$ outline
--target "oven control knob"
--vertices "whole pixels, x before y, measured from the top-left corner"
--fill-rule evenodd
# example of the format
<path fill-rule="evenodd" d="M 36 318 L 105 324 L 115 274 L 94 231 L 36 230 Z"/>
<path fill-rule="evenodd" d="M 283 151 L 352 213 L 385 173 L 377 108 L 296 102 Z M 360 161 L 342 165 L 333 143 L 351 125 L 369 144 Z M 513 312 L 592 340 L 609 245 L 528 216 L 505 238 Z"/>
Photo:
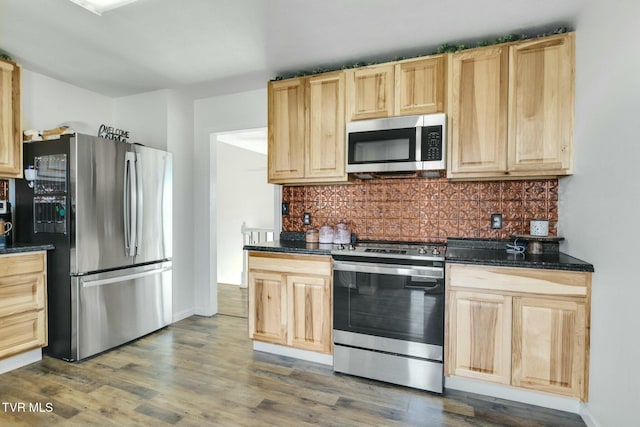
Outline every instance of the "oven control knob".
<path fill-rule="evenodd" d="M 421 254 L 425 254 L 427 252 L 425 248 L 423 247 L 421 247 L 418 249 L 418 253 Z"/>
<path fill-rule="evenodd" d="M 337 249 L 340 250 L 345 250 L 345 245 L 343 244 L 338 244 Z"/>
<path fill-rule="evenodd" d="M 438 256 L 436 255 L 440 255 L 440 252 L 438 248 L 434 248 L 432 252 L 432 254 Z"/>
<path fill-rule="evenodd" d="M 356 249 L 355 245 L 351 244 L 350 244 L 348 248 L 351 251 L 355 251 Z"/>

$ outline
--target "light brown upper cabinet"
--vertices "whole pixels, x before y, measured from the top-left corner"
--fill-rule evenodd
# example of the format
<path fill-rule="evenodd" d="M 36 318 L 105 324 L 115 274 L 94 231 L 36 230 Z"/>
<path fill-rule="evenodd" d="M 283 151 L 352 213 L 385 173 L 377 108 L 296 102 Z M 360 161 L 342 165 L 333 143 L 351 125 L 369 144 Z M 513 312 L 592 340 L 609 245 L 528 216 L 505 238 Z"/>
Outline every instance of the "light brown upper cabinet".
<path fill-rule="evenodd" d="M 345 169 L 345 78 L 343 72 L 334 72 L 309 77 L 270 82 L 268 86 L 268 179 L 270 183 L 281 184 L 291 184 L 325 182 L 343 182 L 347 180 Z"/>
<path fill-rule="evenodd" d="M 460 52 L 452 55 L 450 66 L 450 98 L 449 127 L 450 139 L 448 175 L 452 177 L 465 176 L 493 175 L 506 172 L 507 155 L 506 150 L 507 133 L 508 67 L 508 51 L 506 46 L 491 46 Z"/>
<path fill-rule="evenodd" d="M 566 33 L 538 39 L 508 44 L 473 49 L 452 54 L 449 66 L 449 125 L 450 129 L 448 171 L 448 178 L 490 178 L 494 179 L 525 176 L 538 177 L 567 175 L 573 173 L 572 155 L 574 120 L 575 42 L 575 33 Z"/>
<path fill-rule="evenodd" d="M 346 71 L 347 81 L 347 121 L 390 117 L 397 116 L 443 112 L 445 107 L 445 89 L 446 85 L 445 72 L 446 55 L 441 55 L 434 56 L 369 66 Z"/>
<path fill-rule="evenodd" d="M 20 67 L 16 64 L 10 61 L 0 60 L 0 177 L 13 178 L 22 178 L 23 174 L 22 163 L 22 141 L 21 118 L 21 93 L 20 89 L 21 81 Z"/>
<path fill-rule="evenodd" d="M 575 47 L 575 33 L 568 34 L 515 44 L 510 49 L 509 98 L 508 171 L 529 174 L 547 170 L 552 174 L 563 175 L 572 173 L 573 165 L 572 156 L 574 120 Z"/>
<path fill-rule="evenodd" d="M 348 121 L 389 117 L 393 115 L 394 101 L 394 65 L 388 62 L 387 64 L 377 65 L 353 69 L 346 72 L 347 79 L 348 109 Z"/>
<path fill-rule="evenodd" d="M 395 106 L 394 115 L 400 116 L 405 115 L 424 114 L 444 112 L 445 106 L 445 89 L 446 83 L 445 70 L 447 55 L 438 55 L 424 58 L 399 61 L 395 66 Z"/>
<path fill-rule="evenodd" d="M 345 130 L 345 77 L 343 72 L 334 72 L 308 78 L 306 84 L 307 122 L 305 176 L 307 180 L 316 181 L 346 181 L 345 160 L 346 151 Z"/>
<path fill-rule="evenodd" d="M 304 177 L 305 135 L 305 124 L 304 79 L 291 79 L 287 80 L 270 82 L 268 86 L 268 179 L 271 184 Z"/>

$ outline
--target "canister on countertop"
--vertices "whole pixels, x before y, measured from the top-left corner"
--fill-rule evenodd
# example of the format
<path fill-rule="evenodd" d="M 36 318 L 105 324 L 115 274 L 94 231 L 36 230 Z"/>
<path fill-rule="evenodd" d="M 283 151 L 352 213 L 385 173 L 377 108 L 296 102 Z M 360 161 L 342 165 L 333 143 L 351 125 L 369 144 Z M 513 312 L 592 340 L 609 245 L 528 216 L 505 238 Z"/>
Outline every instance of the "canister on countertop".
<path fill-rule="evenodd" d="M 333 243 L 334 239 L 334 228 L 331 226 L 326 224 L 321 227 L 320 226 L 319 239 L 319 243 Z"/>
<path fill-rule="evenodd" d="M 351 234 L 350 230 L 348 226 L 345 222 L 341 222 L 336 225 L 335 229 L 335 233 L 333 243 L 338 244 L 351 244 Z"/>
<path fill-rule="evenodd" d="M 543 237 L 548 236 L 549 228 L 549 224 L 548 220 L 530 220 L 530 234 L 533 236 L 538 236 Z"/>
<path fill-rule="evenodd" d="M 319 233 L 317 229 L 310 229 L 306 231 L 305 235 L 305 239 L 306 243 L 318 243 L 319 241 Z"/>

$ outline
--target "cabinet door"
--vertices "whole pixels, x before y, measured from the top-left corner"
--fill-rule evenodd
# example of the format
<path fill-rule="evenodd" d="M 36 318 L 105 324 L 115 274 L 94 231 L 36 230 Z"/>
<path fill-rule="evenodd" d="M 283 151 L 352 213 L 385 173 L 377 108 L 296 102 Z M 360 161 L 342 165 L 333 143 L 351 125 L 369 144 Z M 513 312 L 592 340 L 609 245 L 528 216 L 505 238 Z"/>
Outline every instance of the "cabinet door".
<path fill-rule="evenodd" d="M 511 296 L 458 291 L 450 291 L 448 303 L 449 312 L 447 361 L 446 374 L 455 375 L 506 384 L 510 384 L 511 362 L 511 327 L 512 317 Z"/>
<path fill-rule="evenodd" d="M 251 339 L 280 344 L 286 344 L 287 339 L 286 335 L 287 315 L 287 297 L 286 280 L 282 274 L 260 272 L 249 270 L 249 334 Z"/>
<path fill-rule="evenodd" d="M 0 177 L 22 178 L 22 141 L 21 120 L 20 113 L 21 109 L 20 102 L 20 67 L 15 64 L 0 60 Z"/>
<path fill-rule="evenodd" d="M 268 86 L 268 179 L 270 183 L 280 183 L 292 179 L 304 177 L 305 141 L 305 122 L 304 79 L 292 79 L 290 80 L 270 82 Z"/>
<path fill-rule="evenodd" d="M 395 115 L 407 115 L 435 113 L 444 111 L 445 86 L 445 62 L 446 56 L 441 55 L 424 59 L 403 61 L 395 65 Z"/>
<path fill-rule="evenodd" d="M 545 173 L 568 174 L 572 172 L 572 157 L 574 118 L 575 42 L 575 33 L 570 33 L 516 44 L 510 47 L 509 141 L 508 148 L 508 167 L 510 171 L 527 172 L 545 171 Z"/>
<path fill-rule="evenodd" d="M 506 173 L 507 125 L 508 75 L 508 56 L 506 47 L 491 46 L 473 49 L 455 54 L 451 56 L 449 95 L 450 110 L 449 125 L 450 140 L 448 178 L 464 177 L 499 176 Z"/>
<path fill-rule="evenodd" d="M 512 383 L 516 386 L 586 399 L 585 348 L 586 330 L 585 303 L 568 300 L 558 300 L 522 297 L 515 297 L 514 302 L 513 343 L 513 362 Z"/>
<path fill-rule="evenodd" d="M 329 278 L 309 276 L 288 276 L 287 281 L 290 298 L 288 316 L 289 323 L 288 344 L 296 348 L 327 353 L 331 353 L 332 336 L 331 284 Z"/>
<path fill-rule="evenodd" d="M 0 317 L 0 359 L 29 350 L 46 346 L 47 342 L 46 309 L 42 309 L 35 311 L 29 311 L 5 317 Z"/>
<path fill-rule="evenodd" d="M 345 76 L 343 72 L 323 74 L 308 79 L 306 89 L 308 117 L 305 177 L 317 179 L 334 178 L 341 180 L 346 180 L 345 161 L 346 144 L 345 137 Z"/>
<path fill-rule="evenodd" d="M 347 121 L 388 117 L 393 116 L 394 100 L 394 64 L 384 64 L 384 65 L 365 67 L 347 71 L 347 86 L 348 112 Z"/>
<path fill-rule="evenodd" d="M 37 311 L 45 308 L 46 298 L 46 277 L 44 273 L 38 274 L 25 274 L 8 277 L 0 277 L 0 317 L 20 313 L 27 311 Z"/>

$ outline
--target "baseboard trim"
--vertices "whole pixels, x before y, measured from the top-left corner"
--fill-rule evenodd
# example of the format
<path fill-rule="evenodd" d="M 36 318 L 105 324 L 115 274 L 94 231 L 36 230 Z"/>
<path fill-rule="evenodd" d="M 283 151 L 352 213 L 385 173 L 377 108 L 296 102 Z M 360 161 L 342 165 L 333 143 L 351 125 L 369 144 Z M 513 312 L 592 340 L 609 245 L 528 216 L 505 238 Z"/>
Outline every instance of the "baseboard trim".
<path fill-rule="evenodd" d="M 579 400 L 565 397 L 551 395 L 534 391 L 524 390 L 513 387 L 458 377 L 445 377 L 445 389 L 448 388 L 473 393 L 529 404 L 577 414 L 581 415 L 581 403 Z"/>
<path fill-rule="evenodd" d="M 173 320 L 172 322 L 174 323 L 192 316 L 196 314 L 194 308 L 191 308 L 177 313 L 173 313 Z"/>
<path fill-rule="evenodd" d="M 218 313 L 217 306 L 215 310 L 203 307 L 197 307 L 193 310 L 193 314 L 206 317 L 210 317 L 217 314 Z"/>
<path fill-rule="evenodd" d="M 22 353 L 5 359 L 0 361 L 0 374 L 2 374 L 13 370 L 42 360 L 42 348 L 38 348 L 33 350 Z"/>
<path fill-rule="evenodd" d="M 304 350 L 297 349 L 258 341 L 253 341 L 253 349 L 256 351 L 260 351 L 290 357 L 326 365 L 333 366 L 333 356 L 331 355 Z"/>
<path fill-rule="evenodd" d="M 581 406 L 580 414 L 587 427 L 601 427 L 601 424 L 597 422 L 597 421 L 593 416 L 590 411 L 587 405 L 583 403 Z"/>

